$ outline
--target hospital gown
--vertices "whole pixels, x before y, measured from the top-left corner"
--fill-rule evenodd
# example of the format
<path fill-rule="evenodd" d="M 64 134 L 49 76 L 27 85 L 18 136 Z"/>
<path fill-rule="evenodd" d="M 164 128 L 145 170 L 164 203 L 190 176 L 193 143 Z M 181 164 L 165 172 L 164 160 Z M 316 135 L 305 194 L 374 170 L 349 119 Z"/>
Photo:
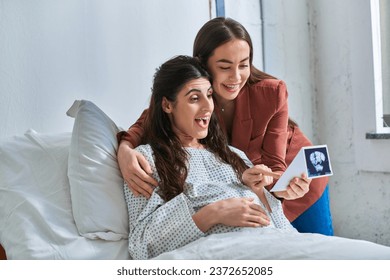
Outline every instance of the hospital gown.
<path fill-rule="evenodd" d="M 274 227 L 286 230 L 295 231 L 283 213 L 281 202 L 264 189 L 267 199 L 271 209 L 271 213 L 268 212 L 258 197 L 250 189 L 239 181 L 233 169 L 230 165 L 223 163 L 210 152 L 204 149 L 185 148 L 189 155 L 188 160 L 188 174 L 183 192 L 166 203 L 159 195 L 157 186 L 149 200 L 141 196 L 135 197 L 126 184 L 124 189 L 129 215 L 129 252 L 133 259 L 146 259 L 155 257 L 162 253 L 176 249 L 200 238 L 212 234 L 245 230 L 245 227 L 233 227 L 220 224 L 216 225 L 204 233 L 198 229 L 191 216 L 204 206 L 217 201 L 237 197 L 250 197 L 265 210 L 271 219 L 271 224 L 267 227 Z M 159 182 L 159 178 L 155 167 L 152 150 L 149 145 L 143 145 L 136 148 L 139 152 L 143 154 L 150 164 L 152 169 L 154 178 Z M 248 166 L 253 166 L 243 152 L 231 147 L 231 149 L 242 157 Z M 264 228 L 259 226 L 260 231 Z"/>

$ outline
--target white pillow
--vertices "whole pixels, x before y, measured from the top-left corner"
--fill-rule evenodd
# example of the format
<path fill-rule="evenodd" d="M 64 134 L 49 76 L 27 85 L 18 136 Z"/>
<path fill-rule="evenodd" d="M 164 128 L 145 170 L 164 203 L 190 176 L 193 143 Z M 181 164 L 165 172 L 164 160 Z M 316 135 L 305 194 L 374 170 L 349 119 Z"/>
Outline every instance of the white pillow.
<path fill-rule="evenodd" d="M 72 211 L 69 183 L 67 173 L 69 147 L 71 140 L 71 132 L 44 134 L 29 130 L 25 134 L 11 137 L 0 140 L 0 242 L 6 251 L 8 259 L 40 259 L 44 260 L 55 259 L 69 259 L 73 260 L 84 259 L 128 259 L 128 241 L 124 239 L 116 242 L 88 239 L 80 235 L 76 226 Z"/>
<path fill-rule="evenodd" d="M 113 121 L 100 109 L 90 101 L 83 100 L 75 102 L 68 111 L 67 115 L 75 118 L 69 153 L 68 166 L 68 174 L 70 186 L 72 209 L 77 228 L 81 235 L 91 239 L 101 239 L 115 241 L 128 238 L 128 215 L 123 190 L 124 182 L 117 163 L 116 153 L 118 145 L 116 135 L 119 130 Z"/>

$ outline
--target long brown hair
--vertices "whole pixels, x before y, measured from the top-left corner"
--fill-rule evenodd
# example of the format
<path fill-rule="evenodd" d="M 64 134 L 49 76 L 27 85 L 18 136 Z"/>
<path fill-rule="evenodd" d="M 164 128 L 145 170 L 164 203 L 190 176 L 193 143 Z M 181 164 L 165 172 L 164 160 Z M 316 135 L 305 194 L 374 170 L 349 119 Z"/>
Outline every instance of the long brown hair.
<path fill-rule="evenodd" d="M 157 171 L 161 180 L 159 183 L 160 191 L 160 195 L 167 201 L 179 194 L 183 192 L 186 178 L 188 173 L 187 166 L 187 160 L 188 154 L 178 138 L 172 129 L 172 125 L 168 116 L 162 109 L 162 103 L 163 97 L 172 102 L 176 101 L 177 95 L 184 85 L 188 82 L 195 79 L 205 78 L 211 81 L 210 76 L 200 63 L 198 59 L 187 56 L 176 56 L 163 64 L 158 68 L 154 76 L 152 91 L 152 95 L 148 112 L 145 122 L 145 131 L 142 143 L 151 145 L 152 150 Z M 199 141 L 204 147 L 215 155 L 224 162 L 231 165 L 235 171 L 239 179 L 241 179 L 242 173 L 247 167 L 242 159 L 236 154 L 229 149 L 226 137 L 219 126 L 218 120 L 213 112 L 211 117 L 207 136 Z"/>
<path fill-rule="evenodd" d="M 232 40 L 237 39 L 246 41 L 250 48 L 250 68 L 251 66 L 250 76 L 247 82 L 250 85 L 254 84 L 264 79 L 276 79 L 276 78 L 256 68 L 253 64 L 253 46 L 251 38 L 244 26 L 238 22 L 230 18 L 218 17 L 205 23 L 198 32 L 195 39 L 193 47 L 193 57 L 199 57 L 202 64 L 207 68 L 208 59 L 213 55 L 215 49 L 224 44 Z"/>

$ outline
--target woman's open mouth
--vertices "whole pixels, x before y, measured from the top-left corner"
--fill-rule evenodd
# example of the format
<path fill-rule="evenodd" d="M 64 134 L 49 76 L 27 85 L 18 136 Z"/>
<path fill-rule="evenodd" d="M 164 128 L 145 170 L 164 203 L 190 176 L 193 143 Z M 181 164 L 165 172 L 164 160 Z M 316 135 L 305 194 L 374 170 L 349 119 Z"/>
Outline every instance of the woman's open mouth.
<path fill-rule="evenodd" d="M 210 118 L 208 117 L 201 117 L 199 118 L 195 118 L 195 120 L 199 126 L 203 128 L 207 128 L 209 123 Z"/>

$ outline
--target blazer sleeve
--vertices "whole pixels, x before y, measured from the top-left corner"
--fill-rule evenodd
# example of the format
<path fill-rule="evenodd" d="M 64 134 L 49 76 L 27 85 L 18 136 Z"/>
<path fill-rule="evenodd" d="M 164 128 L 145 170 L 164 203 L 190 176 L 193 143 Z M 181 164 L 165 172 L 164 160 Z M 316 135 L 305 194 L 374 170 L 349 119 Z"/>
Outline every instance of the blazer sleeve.
<path fill-rule="evenodd" d="M 145 109 L 137 121 L 126 131 L 121 131 L 117 133 L 117 135 L 118 145 L 123 140 L 129 141 L 132 145 L 134 148 L 141 144 L 141 140 L 144 133 L 144 125 L 148 110 L 149 109 Z"/>
<path fill-rule="evenodd" d="M 279 81 L 278 87 L 276 89 L 277 92 L 276 97 L 274 112 L 268 123 L 266 131 L 264 137 L 262 148 L 262 163 L 272 168 L 273 171 L 282 171 L 284 172 L 287 166 L 285 161 L 287 140 L 288 132 L 287 133 L 288 117 L 288 95 L 286 86 L 283 81 Z"/>

